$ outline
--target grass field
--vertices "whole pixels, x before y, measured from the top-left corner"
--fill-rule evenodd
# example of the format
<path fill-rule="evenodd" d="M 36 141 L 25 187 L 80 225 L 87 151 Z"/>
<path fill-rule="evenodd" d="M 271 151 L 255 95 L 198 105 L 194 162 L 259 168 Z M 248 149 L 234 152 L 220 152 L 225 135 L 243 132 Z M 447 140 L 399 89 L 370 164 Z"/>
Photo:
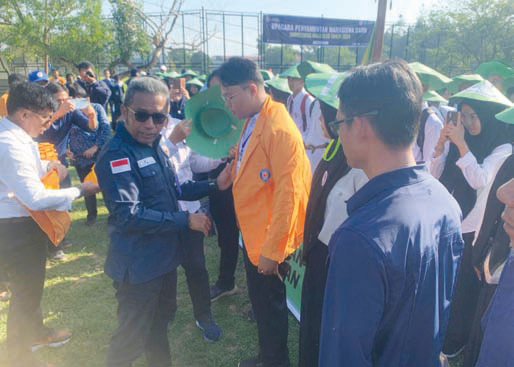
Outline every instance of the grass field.
<path fill-rule="evenodd" d="M 97 224 L 93 227 L 85 226 L 86 213 L 83 199 L 75 202 L 72 214 L 73 222 L 72 228 L 67 237 L 72 241 L 73 246 L 66 250 L 67 260 L 59 263 L 48 263 L 45 290 L 42 306 L 46 322 L 50 327 L 70 329 L 74 334 L 71 342 L 59 349 L 44 349 L 35 353 L 38 358 L 59 367 L 99 367 L 105 365 L 105 358 L 111 334 L 116 325 L 116 306 L 113 289 L 109 278 L 103 274 L 103 265 L 108 243 L 106 224 L 107 212 L 98 194 L 99 215 Z M 192 309 L 183 271 L 179 268 L 178 309 L 175 320 L 169 329 L 169 336 L 174 366 L 181 367 L 215 367 L 236 366 L 239 360 L 255 355 L 257 351 L 257 332 L 255 323 L 248 322 L 243 314 L 250 309 L 246 288 L 243 265 L 240 257 L 235 280 L 240 291 L 233 296 L 222 298 L 213 304 L 212 312 L 223 331 L 222 339 L 215 343 L 208 343 L 204 341 L 200 330 L 195 326 Z M 208 269 L 212 284 L 218 273 L 219 250 L 215 238 L 206 239 L 205 248 Z M 7 312 L 7 304 L 3 302 L 0 306 L 0 367 L 6 367 L 5 328 Z M 290 316 L 289 348 L 293 367 L 297 364 L 298 344 L 298 324 L 294 318 Z M 142 358 L 134 366 L 146 366 L 145 362 Z M 461 363 L 453 363 L 451 367 L 459 367 Z"/>

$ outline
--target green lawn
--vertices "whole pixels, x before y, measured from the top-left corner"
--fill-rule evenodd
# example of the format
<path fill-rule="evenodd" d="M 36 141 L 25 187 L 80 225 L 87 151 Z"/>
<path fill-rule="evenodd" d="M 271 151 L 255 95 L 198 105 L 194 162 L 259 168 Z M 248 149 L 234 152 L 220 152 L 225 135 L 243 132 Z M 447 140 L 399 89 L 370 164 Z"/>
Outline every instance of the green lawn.
<path fill-rule="evenodd" d="M 59 263 L 47 263 L 47 278 L 42 306 L 47 325 L 57 328 L 69 328 L 74 334 L 72 341 L 63 347 L 56 349 L 46 349 L 36 352 L 37 357 L 59 367 L 99 367 L 105 365 L 105 358 L 111 333 L 116 325 L 116 306 L 113 289 L 109 278 L 103 274 L 103 264 L 108 242 L 106 227 L 107 212 L 99 194 L 99 220 L 93 228 L 85 226 L 86 213 L 83 199 L 75 202 L 72 214 L 73 224 L 68 237 L 74 245 L 66 251 L 68 256 L 66 261 Z M 239 360 L 257 354 L 257 333 L 256 326 L 245 319 L 244 314 L 250 307 L 246 289 L 243 265 L 240 257 L 236 275 L 239 292 L 234 296 L 222 298 L 213 304 L 213 314 L 223 331 L 223 338 L 214 344 L 205 342 L 199 329 L 195 325 L 183 270 L 179 269 L 178 309 L 175 321 L 169 329 L 169 337 L 174 365 L 180 367 L 215 367 L 236 366 Z M 217 275 L 219 252 L 215 237 L 206 239 L 205 249 L 208 268 L 212 282 Z M 0 306 L 0 367 L 6 367 L 5 328 L 7 304 L 3 302 Z M 290 317 L 289 347 L 293 367 L 297 364 L 298 344 L 298 324 L 294 318 Z M 145 366 L 144 358 L 135 366 Z M 452 367 L 458 367 L 461 363 L 456 363 Z"/>

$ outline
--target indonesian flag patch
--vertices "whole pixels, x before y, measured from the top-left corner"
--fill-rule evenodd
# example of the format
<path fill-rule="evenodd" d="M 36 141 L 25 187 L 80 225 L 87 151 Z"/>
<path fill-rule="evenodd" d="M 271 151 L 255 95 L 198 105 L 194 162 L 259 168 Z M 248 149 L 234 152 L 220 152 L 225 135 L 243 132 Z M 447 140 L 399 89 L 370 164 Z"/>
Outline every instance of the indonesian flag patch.
<path fill-rule="evenodd" d="M 110 162 L 111 170 L 113 174 L 116 174 L 124 172 L 131 171 L 131 169 L 130 162 L 128 158 L 123 158 L 121 159 L 115 160 Z"/>

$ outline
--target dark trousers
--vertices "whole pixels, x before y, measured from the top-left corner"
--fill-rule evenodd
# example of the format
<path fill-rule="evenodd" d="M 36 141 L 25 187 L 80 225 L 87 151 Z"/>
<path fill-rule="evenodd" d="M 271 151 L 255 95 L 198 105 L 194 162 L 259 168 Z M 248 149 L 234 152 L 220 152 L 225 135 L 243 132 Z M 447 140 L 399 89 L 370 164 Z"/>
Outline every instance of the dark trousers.
<path fill-rule="evenodd" d="M 174 318 L 177 307 L 176 301 L 177 275 L 176 270 L 150 281 L 140 284 L 130 284 L 127 278 L 121 283 L 114 283 L 118 305 L 117 313 L 119 325 L 112 337 L 110 347 L 107 356 L 107 367 L 130 367 L 134 361 L 144 353 L 146 358 L 148 367 L 171 367 L 171 357 L 167 332 L 168 326 Z"/>
<path fill-rule="evenodd" d="M 90 195 L 84 198 L 85 204 L 87 211 L 87 219 L 96 219 L 97 215 L 97 204 L 96 195 Z M 84 182 L 85 177 L 90 173 L 94 164 L 92 164 L 85 166 L 75 166 L 78 175 L 81 182 Z"/>
<path fill-rule="evenodd" d="M 328 247 L 317 239 L 315 244 L 311 249 L 307 258 L 302 288 L 301 309 L 301 316 L 299 344 L 299 367 L 317 367 L 319 360 L 319 351 L 323 301 L 324 297 L 328 266 L 327 265 Z"/>
<path fill-rule="evenodd" d="M 0 220 L 0 267 L 6 271 L 10 284 L 11 295 L 7 323 L 7 349 L 11 366 L 29 367 L 34 364 L 31 354 L 31 346 L 36 339 L 42 336 L 45 331 L 40 305 L 44 288 L 47 247 L 48 240 L 45 234 L 31 218 L 27 218 L 13 222 L 6 220 Z"/>
<path fill-rule="evenodd" d="M 451 354 L 465 346 L 468 342 L 470 336 L 473 317 L 474 317 L 477 305 L 480 286 L 478 278 L 474 270 L 472 260 L 472 244 L 474 237 L 474 233 L 463 233 L 464 249 L 459 267 L 454 294 L 450 308 L 450 315 L 444 344 L 442 349 L 444 354 Z"/>
<path fill-rule="evenodd" d="M 232 189 L 214 192 L 209 196 L 210 202 L 210 211 L 216 226 L 218 237 L 218 245 L 220 248 L 220 258 L 218 279 L 216 285 L 218 288 L 226 290 L 234 288 L 235 282 L 235 271 L 237 263 L 239 248 L 239 230 L 237 225 Z"/>
<path fill-rule="evenodd" d="M 254 312 L 258 329 L 259 353 L 261 359 L 264 367 L 285 367 L 289 366 L 289 354 L 287 345 L 288 331 L 288 311 L 286 301 L 286 291 L 285 286 L 276 275 L 263 275 L 258 273 L 258 268 L 251 263 L 245 250 L 243 250 L 249 296 Z"/>
<path fill-rule="evenodd" d="M 189 292 L 193 306 L 193 312 L 196 320 L 205 321 L 211 314 L 211 306 L 209 288 L 209 279 L 205 260 L 203 234 L 197 231 L 186 231 L 182 237 L 181 248 L 182 261 L 181 264 L 184 269 Z"/>
<path fill-rule="evenodd" d="M 489 306 L 496 290 L 497 286 L 496 284 L 489 284 L 485 281 L 481 281 L 479 295 L 476 309 L 474 317 L 471 323 L 472 323 L 470 335 L 464 354 L 463 366 L 475 366 L 478 359 L 483 338 L 482 323 L 482 318 Z"/>

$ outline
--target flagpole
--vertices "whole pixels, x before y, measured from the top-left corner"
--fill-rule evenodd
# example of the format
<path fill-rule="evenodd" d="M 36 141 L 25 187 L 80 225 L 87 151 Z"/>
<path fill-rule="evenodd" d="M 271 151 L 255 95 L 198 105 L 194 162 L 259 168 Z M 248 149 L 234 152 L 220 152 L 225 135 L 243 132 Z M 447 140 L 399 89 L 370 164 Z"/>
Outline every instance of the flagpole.
<path fill-rule="evenodd" d="M 387 6 L 387 0 L 378 0 L 378 7 L 377 18 L 375 26 L 375 31 L 374 35 L 375 37 L 373 47 L 372 62 L 380 62 L 382 57 L 382 52 L 383 48 L 385 27 L 385 22 Z"/>

